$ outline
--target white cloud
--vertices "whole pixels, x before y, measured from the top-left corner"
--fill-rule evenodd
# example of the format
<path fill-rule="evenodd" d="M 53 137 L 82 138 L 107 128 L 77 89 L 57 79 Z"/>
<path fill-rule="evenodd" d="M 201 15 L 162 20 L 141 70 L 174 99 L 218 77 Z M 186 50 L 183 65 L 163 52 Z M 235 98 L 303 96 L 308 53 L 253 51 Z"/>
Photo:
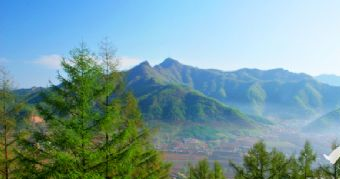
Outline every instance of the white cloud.
<path fill-rule="evenodd" d="M 129 57 L 120 57 L 119 60 L 119 69 L 126 70 L 131 68 L 140 63 L 141 63 L 141 60 L 137 58 Z"/>
<path fill-rule="evenodd" d="M 61 65 L 60 65 L 62 58 L 60 55 L 52 54 L 50 55 L 44 55 L 35 60 L 34 61 L 35 64 L 43 65 L 44 66 L 51 69 L 60 69 Z"/>

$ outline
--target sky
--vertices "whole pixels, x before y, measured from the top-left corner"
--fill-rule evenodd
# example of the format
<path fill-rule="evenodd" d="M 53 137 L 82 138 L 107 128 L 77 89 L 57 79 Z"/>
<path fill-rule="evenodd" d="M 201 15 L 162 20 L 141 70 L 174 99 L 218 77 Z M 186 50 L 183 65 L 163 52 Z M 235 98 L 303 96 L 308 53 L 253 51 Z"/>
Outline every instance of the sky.
<path fill-rule="evenodd" d="M 328 74 L 340 75 L 340 1 L 336 0 L 216 0 L 209 1 L 201 0 L 71 0 L 0 0 L 0 62 L 11 73 L 19 88 L 28 88 L 34 86 L 47 87 L 50 81 L 57 83 L 55 79 L 61 57 L 68 57 L 69 51 L 78 46 L 80 42 L 85 42 L 92 51 L 97 52 L 100 43 L 106 36 L 112 41 L 117 51 L 117 55 L 121 60 L 121 69 L 127 69 L 147 59 L 154 66 L 168 57 L 176 59 L 182 63 L 202 68 L 213 68 L 228 71 L 236 70 L 240 68 L 257 68 L 261 69 L 284 68 L 293 72 L 303 72 L 311 75 Z"/>

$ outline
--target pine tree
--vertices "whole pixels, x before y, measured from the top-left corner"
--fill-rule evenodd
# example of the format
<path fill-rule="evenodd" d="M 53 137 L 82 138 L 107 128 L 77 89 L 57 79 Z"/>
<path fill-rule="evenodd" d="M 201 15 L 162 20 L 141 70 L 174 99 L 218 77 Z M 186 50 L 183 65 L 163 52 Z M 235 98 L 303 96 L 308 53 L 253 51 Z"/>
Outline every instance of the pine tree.
<path fill-rule="evenodd" d="M 300 168 L 298 162 L 298 161 L 295 156 L 296 155 L 292 155 L 289 157 L 288 172 L 288 178 L 291 179 L 298 179 L 300 175 L 301 171 L 300 173 Z"/>
<path fill-rule="evenodd" d="M 235 174 L 235 179 L 277 179 L 288 178 L 290 177 L 289 172 L 291 159 L 288 160 L 284 154 L 274 149 L 270 152 L 267 151 L 264 143 L 261 141 L 255 144 L 248 152 L 244 157 L 243 167 L 231 162 L 230 161 L 231 167 L 235 170 L 236 176 Z"/>
<path fill-rule="evenodd" d="M 213 177 L 214 175 L 213 179 L 226 179 L 223 169 L 223 168 L 219 162 L 217 161 L 215 161 L 214 164 L 213 173 Z"/>
<path fill-rule="evenodd" d="M 15 152 L 16 144 L 16 137 L 17 133 L 16 126 L 16 121 L 19 116 L 19 112 L 22 107 L 22 103 L 17 103 L 15 96 L 12 91 L 13 90 L 12 86 L 12 82 L 7 71 L 3 67 L 0 70 L 0 148 L 1 152 L 0 165 L 1 178 L 7 179 L 14 178 L 15 169 L 16 169 L 15 163 L 16 156 Z"/>
<path fill-rule="evenodd" d="M 270 165 L 271 165 L 269 173 L 270 174 L 268 178 L 273 179 L 277 179 L 288 178 L 289 176 L 288 172 L 289 168 L 289 165 L 290 161 L 286 159 L 286 157 L 283 153 L 278 151 L 275 149 L 273 149 L 270 154 Z"/>
<path fill-rule="evenodd" d="M 101 61 L 103 77 L 101 86 L 102 84 L 104 92 L 103 95 L 103 99 L 99 100 L 99 102 L 102 106 L 103 113 L 101 121 L 101 126 L 100 130 L 104 133 L 105 137 L 105 143 L 103 144 L 103 148 L 105 152 L 105 178 L 110 178 L 110 157 L 111 153 L 109 149 L 110 149 L 110 144 L 112 139 L 112 135 L 116 132 L 115 127 L 118 127 L 113 124 L 120 120 L 119 113 L 120 115 L 120 109 L 119 104 L 115 103 L 111 103 L 110 98 L 111 95 L 117 93 L 121 88 L 123 82 L 120 74 L 117 69 L 119 62 L 115 57 L 115 52 L 107 38 L 101 42 Z"/>
<path fill-rule="evenodd" d="M 334 179 L 338 177 L 334 177 L 333 174 L 334 173 L 329 173 L 328 174 L 329 170 L 328 166 L 326 172 L 324 169 L 326 168 L 322 168 L 325 166 L 320 167 L 322 166 L 319 167 L 314 170 L 314 179 Z"/>
<path fill-rule="evenodd" d="M 267 152 L 265 144 L 261 141 L 254 144 L 254 145 L 248 152 L 244 157 L 243 167 L 236 164 L 232 162 L 230 162 L 231 166 L 235 171 L 235 179 L 265 179 L 268 174 L 267 173 L 270 169 L 270 156 L 269 152 Z"/>
<path fill-rule="evenodd" d="M 152 143 L 150 140 L 149 132 L 143 125 L 142 120 L 142 116 L 138 108 L 138 103 L 131 92 L 123 95 L 123 82 L 121 73 L 118 72 L 117 67 L 119 61 L 115 58 L 113 49 L 107 39 L 102 42 L 101 47 L 103 78 L 101 86 L 102 86 L 104 91 L 103 96 L 99 101 L 100 108 L 102 113 L 100 121 L 100 130 L 103 135 L 102 137 L 106 139 L 100 144 L 105 154 L 105 158 L 96 166 L 105 172 L 105 178 L 167 178 L 169 174 L 170 165 L 162 163 L 160 155 L 153 147 Z"/>
<path fill-rule="evenodd" d="M 163 163 L 159 152 L 155 150 L 150 137 L 150 131 L 146 128 L 144 126 L 142 122 L 142 116 L 140 110 L 139 112 L 138 103 L 136 99 L 132 93 L 128 93 L 124 98 L 122 108 L 122 116 L 124 120 L 125 124 L 125 136 L 127 137 L 129 146 L 133 147 L 132 143 L 134 143 L 134 149 L 132 149 L 128 155 L 130 155 L 130 159 L 128 161 L 132 170 L 132 178 L 139 179 L 160 179 L 169 177 L 169 172 L 171 165 L 167 163 Z"/>
<path fill-rule="evenodd" d="M 200 161 L 199 161 L 196 166 L 190 165 L 189 166 L 189 175 L 188 179 L 212 179 L 214 175 L 213 174 L 210 170 L 209 164 L 207 159 L 205 159 Z"/>
<path fill-rule="evenodd" d="M 65 60 L 61 63 L 68 77 L 58 76 L 62 84 L 52 86 L 51 92 L 45 94 L 43 103 L 38 106 L 40 113 L 46 121 L 46 125 L 33 126 L 27 131 L 34 130 L 23 137 L 20 159 L 27 170 L 23 169 L 22 178 L 54 178 L 108 178 L 155 179 L 168 177 L 170 165 L 164 164 L 161 160 L 159 152 L 154 149 L 150 139 L 149 131 L 142 125 L 141 114 L 138 108 L 137 100 L 130 93 L 122 97 L 116 92 L 121 83 L 119 75 L 114 68 L 107 69 L 107 64 L 101 66 L 84 45 L 72 52 L 72 58 L 69 62 Z"/>
<path fill-rule="evenodd" d="M 224 175 L 223 169 L 221 165 L 218 161 L 214 161 L 214 164 L 212 169 L 210 168 L 209 163 L 207 159 L 203 159 L 205 160 L 201 160 L 195 165 L 193 165 L 189 164 L 189 170 L 187 178 L 190 179 L 226 179 L 226 177 Z"/>
<path fill-rule="evenodd" d="M 21 151 L 21 158 L 23 162 L 25 161 L 32 173 L 27 172 L 25 177 L 36 176 L 38 178 L 101 178 L 100 174 L 93 170 L 92 166 L 96 164 L 100 154 L 96 149 L 95 138 L 97 134 L 97 129 L 99 116 L 99 112 L 94 108 L 95 100 L 100 93 L 101 88 L 98 84 L 101 74 L 101 68 L 95 61 L 87 48 L 82 43 L 81 47 L 71 52 L 71 57 L 70 61 L 62 60 L 63 70 L 67 73 L 67 78 L 60 75 L 57 78 L 61 81 L 61 85 L 53 85 L 51 91 L 44 95 L 44 102 L 38 108 L 40 113 L 46 121 L 47 125 L 45 129 L 42 127 L 37 130 L 31 135 L 26 137 L 24 142 L 26 147 Z"/>
<path fill-rule="evenodd" d="M 307 141 L 306 140 L 304 147 L 301 151 L 298 159 L 298 163 L 300 168 L 300 171 L 302 171 L 302 173 L 300 176 L 300 178 L 306 179 L 309 178 L 314 177 L 312 168 L 312 164 L 316 161 L 316 155 L 313 150 L 311 144 Z"/>

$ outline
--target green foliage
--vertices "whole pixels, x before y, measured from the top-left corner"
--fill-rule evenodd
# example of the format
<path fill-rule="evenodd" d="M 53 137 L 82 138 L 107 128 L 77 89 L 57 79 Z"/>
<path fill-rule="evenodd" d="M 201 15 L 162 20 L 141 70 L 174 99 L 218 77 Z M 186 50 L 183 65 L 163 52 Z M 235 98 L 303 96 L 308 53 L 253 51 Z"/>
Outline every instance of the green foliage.
<path fill-rule="evenodd" d="M 261 140 L 253 145 L 243 157 L 243 164 L 239 165 L 232 161 L 230 161 L 230 165 L 235 172 L 234 178 L 237 179 L 334 179 L 340 177 L 340 163 L 338 162 L 332 166 L 327 165 L 317 167 L 319 168 L 311 167 L 314 165 L 316 157 L 310 144 L 307 140 L 298 157 L 294 155 L 287 157 L 281 152 L 274 148 L 270 151 L 266 150 L 266 146 Z M 207 159 L 199 161 L 196 165 L 189 164 L 189 170 L 187 176 L 188 179 L 210 179 L 225 178 L 221 165 L 217 162 L 214 163 L 214 168 L 211 170 Z M 333 144 L 333 149 L 338 146 Z M 179 175 L 183 178 L 186 178 L 182 175 Z"/>
<path fill-rule="evenodd" d="M 214 162 L 213 175 L 213 179 L 226 179 L 223 169 L 221 165 L 218 161 L 216 161 Z"/>
<path fill-rule="evenodd" d="M 154 149 L 149 137 L 149 131 L 142 125 L 141 116 L 137 101 L 131 93 L 125 95 L 121 97 L 118 91 L 122 85 L 118 74 L 114 71 L 116 67 L 104 61 L 104 66 L 100 66 L 86 47 L 84 45 L 72 51 L 70 61 L 63 60 L 62 65 L 67 77 L 57 76 L 62 84 L 52 86 L 51 90 L 46 92 L 43 99 L 37 108 L 47 123 L 29 126 L 21 137 L 19 156 L 22 165 L 21 172 L 21 178 L 124 178 L 156 178 L 167 178 L 170 165 L 162 163 L 159 153 Z M 115 96 L 114 100 L 109 98 Z"/>
<path fill-rule="evenodd" d="M 127 177 L 132 178 L 151 178 L 149 179 L 158 178 L 167 178 L 169 173 L 170 165 L 168 164 L 162 163 L 160 155 L 153 147 L 152 143 L 149 137 L 149 132 L 142 124 L 140 111 L 138 109 L 138 103 L 132 94 L 133 93 L 129 93 L 123 98 L 122 111 L 122 115 L 123 121 L 122 125 L 117 129 L 123 132 L 119 132 L 112 135 L 116 136 L 112 138 L 116 145 L 113 149 L 118 150 L 118 158 L 115 157 L 115 162 L 112 163 L 117 167 L 113 172 L 113 178 L 123 178 Z M 115 141 L 120 138 L 121 137 L 123 138 L 119 141 Z M 117 171 L 120 173 L 117 176 Z"/>
<path fill-rule="evenodd" d="M 270 152 L 268 152 L 264 143 L 260 141 L 253 146 L 244 157 L 243 166 L 240 166 L 231 161 L 230 164 L 235 171 L 236 172 L 235 179 L 280 179 L 284 178 L 291 179 L 300 179 L 313 178 L 315 173 L 312 169 L 312 165 L 315 161 L 315 155 L 309 143 L 307 141 L 304 148 L 301 152 L 300 155 L 296 160 L 295 155 L 288 158 L 281 152 L 274 149 Z"/>
<path fill-rule="evenodd" d="M 225 179 L 224 173 L 222 167 L 219 163 L 220 162 L 215 161 L 212 169 L 210 169 L 209 163 L 207 159 L 206 159 L 199 161 L 196 166 L 190 165 L 189 166 L 189 170 L 188 179 Z"/>
<path fill-rule="evenodd" d="M 31 136 L 23 139 L 27 144 L 31 143 L 31 147 L 26 147 L 21 153 L 21 157 L 23 161 L 29 160 L 34 161 L 28 168 L 33 170 L 26 172 L 23 177 L 28 177 L 34 174 L 38 177 L 51 178 L 100 178 L 100 174 L 93 169 L 100 157 L 100 152 L 93 141 L 96 136 L 96 130 L 100 115 L 93 105 L 102 90 L 98 84 L 101 74 L 101 68 L 96 64 L 89 51 L 84 45 L 70 53 L 72 57 L 69 61 L 63 60 L 62 65 L 67 77 L 59 75 L 58 78 L 61 81 L 61 85 L 53 87 L 52 91 L 44 95 L 44 100 L 42 104 L 38 106 L 39 111 L 47 123 L 46 131 L 34 130 Z M 36 156 L 29 155 L 36 150 Z"/>
<path fill-rule="evenodd" d="M 16 142 L 16 136 L 18 135 L 18 131 L 16 127 L 16 122 L 20 116 L 19 115 L 23 105 L 17 101 L 15 96 L 12 91 L 12 82 L 7 71 L 3 67 L 0 70 L 0 173 L 0 177 L 5 179 L 14 178 L 17 168 L 15 159 L 17 157 L 15 152 L 17 143 Z"/>
<path fill-rule="evenodd" d="M 288 169 L 289 171 L 289 163 L 290 161 L 286 159 L 286 156 L 281 152 L 275 149 L 273 149 L 270 154 L 270 156 L 271 162 L 270 160 L 271 165 L 270 170 L 269 172 L 272 179 L 277 179 L 288 178 L 289 176 Z"/>
<path fill-rule="evenodd" d="M 316 160 L 316 155 L 313 150 L 311 144 L 307 141 L 306 141 L 303 149 L 300 153 L 300 155 L 298 158 L 298 163 L 301 171 L 303 171 L 302 176 L 301 174 L 300 178 L 306 179 L 310 177 L 313 177 L 312 165 Z"/>
<path fill-rule="evenodd" d="M 294 179 L 299 179 L 301 176 L 301 172 L 302 174 L 301 168 L 298 163 L 298 161 L 294 155 L 293 155 L 289 157 L 288 171 L 289 177 L 287 178 Z"/>
<path fill-rule="evenodd" d="M 249 178 L 256 179 L 265 179 L 265 177 L 269 175 L 268 173 L 270 170 L 270 154 L 271 153 L 267 152 L 265 144 L 261 141 L 260 141 L 253 146 L 244 157 L 243 162 L 243 164 L 244 168 L 235 164 L 236 163 L 230 162 L 230 163 L 232 167 L 235 171 L 236 172 L 235 179 L 245 179 Z"/>

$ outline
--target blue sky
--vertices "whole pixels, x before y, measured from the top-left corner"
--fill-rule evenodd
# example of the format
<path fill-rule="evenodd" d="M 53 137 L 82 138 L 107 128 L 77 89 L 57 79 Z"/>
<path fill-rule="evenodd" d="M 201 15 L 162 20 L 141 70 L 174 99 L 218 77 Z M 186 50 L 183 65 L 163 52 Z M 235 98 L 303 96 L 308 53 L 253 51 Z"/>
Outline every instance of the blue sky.
<path fill-rule="evenodd" d="M 228 71 L 244 67 L 266 69 L 282 67 L 294 72 L 303 72 L 313 75 L 325 73 L 340 74 L 340 1 L 334 0 L 223 0 L 206 1 L 190 0 L 92 0 L 0 0 L 0 61 L 11 73 L 19 87 L 47 86 L 49 80 L 54 81 L 58 67 L 58 60 L 60 56 L 67 56 L 69 51 L 84 40 L 93 51 L 97 51 L 99 42 L 105 37 L 109 37 L 118 50 L 117 54 L 122 60 L 122 68 L 127 68 L 142 61 L 147 60 L 152 64 L 158 64 L 167 57 L 175 58 L 183 63 L 203 68 L 215 68 Z"/>

